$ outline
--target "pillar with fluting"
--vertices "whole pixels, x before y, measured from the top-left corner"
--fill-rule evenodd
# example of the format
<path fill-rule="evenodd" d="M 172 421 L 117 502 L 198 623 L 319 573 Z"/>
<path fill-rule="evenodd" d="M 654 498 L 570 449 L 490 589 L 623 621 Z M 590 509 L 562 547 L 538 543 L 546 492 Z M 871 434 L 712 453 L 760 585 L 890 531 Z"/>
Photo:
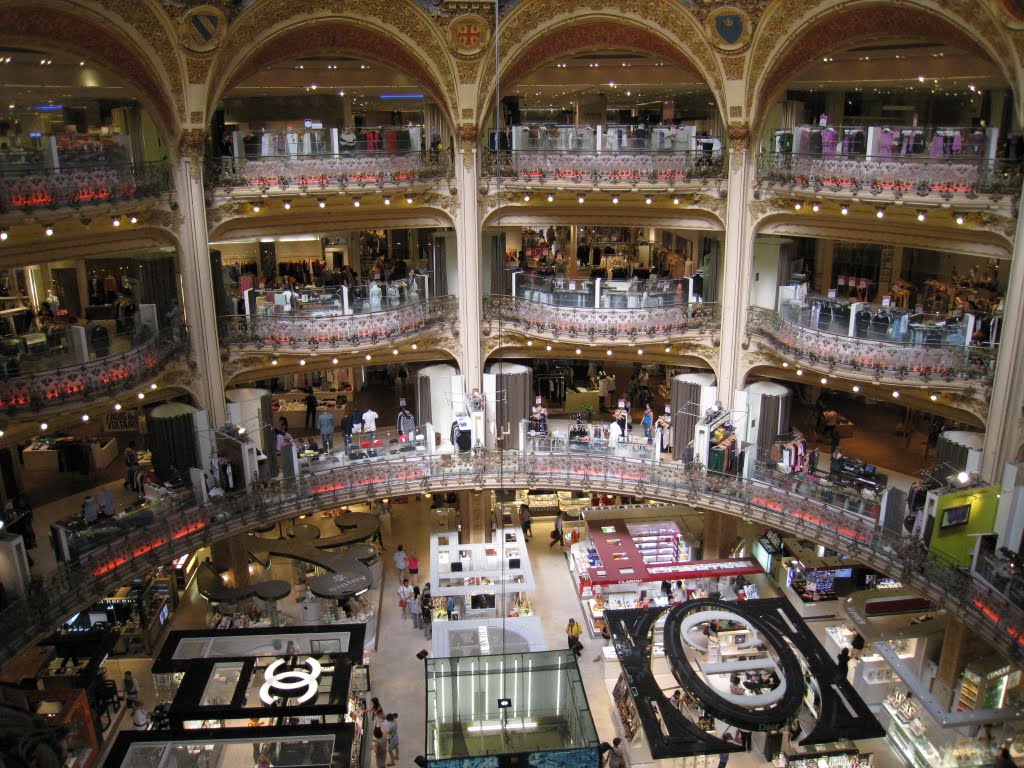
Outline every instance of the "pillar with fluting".
<path fill-rule="evenodd" d="M 717 378 L 719 397 L 727 409 L 732 406 L 736 390 L 742 386 L 742 346 L 750 288 L 752 265 L 752 236 L 748 224 L 747 203 L 749 196 L 749 182 L 752 173 L 750 152 L 746 138 L 732 138 L 730 142 L 724 259 L 720 272 L 724 277 L 721 281 L 721 341 Z"/>
<path fill-rule="evenodd" d="M 189 337 L 197 367 L 198 380 L 193 389 L 198 400 L 197 406 L 209 412 L 211 424 L 220 426 L 226 419 L 223 378 L 222 374 L 212 271 L 210 258 L 204 192 L 203 188 L 201 143 L 198 153 L 190 143 L 191 151 L 183 151 L 174 171 L 174 181 L 181 219 L 179 234 L 179 261 L 185 314 L 189 329 Z M 191 137 L 191 143 L 199 140 Z"/>
<path fill-rule="evenodd" d="M 1004 463 L 1016 461 L 1024 439 L 1024 317 L 1024 292 L 1011 288 L 1024 284 L 1024 217 L 1018 217 L 1014 241 L 1013 257 L 1010 263 L 1009 289 L 1005 295 L 1002 327 L 986 426 L 982 468 L 982 477 L 991 482 L 1000 482 Z"/>
<path fill-rule="evenodd" d="M 455 170 L 459 184 L 459 206 L 455 224 L 458 260 L 458 315 L 460 331 L 460 352 L 459 357 L 460 371 L 464 378 L 467 392 L 477 389 L 482 391 L 481 280 L 481 232 L 478 217 L 477 186 L 477 172 L 478 154 L 475 143 L 463 142 L 455 157 Z"/>

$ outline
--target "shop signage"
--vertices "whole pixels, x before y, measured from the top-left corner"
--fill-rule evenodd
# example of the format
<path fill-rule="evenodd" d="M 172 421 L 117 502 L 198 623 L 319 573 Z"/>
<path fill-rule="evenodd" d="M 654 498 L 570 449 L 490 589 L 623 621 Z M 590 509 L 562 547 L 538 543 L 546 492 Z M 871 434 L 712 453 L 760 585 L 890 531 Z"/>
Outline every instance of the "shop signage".
<path fill-rule="evenodd" d="M 139 432 L 139 416 L 137 412 L 133 411 L 121 411 L 104 414 L 104 432 Z"/>
<path fill-rule="evenodd" d="M 261 687 L 259 695 L 264 704 L 271 706 L 277 698 L 292 698 L 292 692 L 305 689 L 292 703 L 300 705 L 315 697 L 319 689 L 319 680 L 322 668 L 319 662 L 310 656 L 304 661 L 305 669 L 301 666 L 288 667 L 283 671 L 279 671 L 286 663 L 286 659 L 277 659 L 266 668 L 264 675 L 265 681 Z"/>

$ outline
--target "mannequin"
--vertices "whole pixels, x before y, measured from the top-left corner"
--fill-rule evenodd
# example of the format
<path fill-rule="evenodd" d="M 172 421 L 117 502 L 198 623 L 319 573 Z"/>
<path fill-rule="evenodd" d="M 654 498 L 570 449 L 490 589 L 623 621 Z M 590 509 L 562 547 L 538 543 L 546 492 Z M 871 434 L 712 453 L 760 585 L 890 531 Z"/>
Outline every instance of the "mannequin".
<path fill-rule="evenodd" d="M 52 288 L 47 291 L 46 297 L 46 301 L 49 305 L 52 311 L 55 313 L 59 310 L 59 300 Z"/>
<path fill-rule="evenodd" d="M 369 286 L 369 298 L 371 311 L 380 311 L 382 307 L 382 290 L 380 285 L 376 280 Z"/>
<path fill-rule="evenodd" d="M 403 438 L 412 439 L 415 429 L 415 419 L 413 415 L 403 403 L 400 407 L 396 420 L 397 430 Z"/>
<path fill-rule="evenodd" d="M 670 406 L 666 406 L 664 413 L 659 416 L 656 423 L 656 427 L 660 430 L 660 436 L 661 444 L 660 448 L 661 452 L 666 452 L 671 451 L 672 447 L 671 411 Z"/>

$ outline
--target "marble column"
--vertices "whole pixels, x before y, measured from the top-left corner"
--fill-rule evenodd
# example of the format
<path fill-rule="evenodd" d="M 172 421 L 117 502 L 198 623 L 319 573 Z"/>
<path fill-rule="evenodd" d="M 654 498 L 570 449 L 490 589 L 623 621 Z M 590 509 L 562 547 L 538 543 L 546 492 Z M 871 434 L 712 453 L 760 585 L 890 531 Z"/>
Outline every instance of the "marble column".
<path fill-rule="evenodd" d="M 721 273 L 721 340 L 717 378 L 719 397 L 726 408 L 732 408 L 736 390 L 742 387 L 742 348 L 753 265 L 753 239 L 748 222 L 747 203 L 750 195 L 749 180 L 753 175 L 752 154 L 745 142 L 734 140 L 729 150 L 729 171 L 727 183 L 727 202 L 724 258 Z"/>
<path fill-rule="evenodd" d="M 217 318 L 208 237 L 201 157 L 185 156 L 180 159 L 174 170 L 174 182 L 182 218 L 179 233 L 179 266 L 181 275 L 184 307 L 194 358 L 197 364 L 198 381 L 192 386 L 200 408 L 208 411 L 211 425 L 221 425 L 226 421 L 224 390 L 217 325 Z"/>
<path fill-rule="evenodd" d="M 957 684 L 966 664 L 970 633 L 965 623 L 955 616 L 948 615 L 935 678 L 932 687 L 932 693 L 943 706 L 950 707 L 952 703 Z"/>
<path fill-rule="evenodd" d="M 998 358 L 990 397 L 981 475 L 990 482 L 999 482 L 1004 463 L 1016 461 L 1024 441 L 1024 342 L 1024 292 L 1012 288 L 1024 284 L 1024 217 L 1018 217 L 1009 277 L 1010 290 L 1006 292 Z"/>
<path fill-rule="evenodd" d="M 481 231 L 478 219 L 477 182 L 478 153 L 475 145 L 468 146 L 466 141 L 456 155 L 455 172 L 458 178 L 459 198 L 459 207 L 455 222 L 458 262 L 458 315 L 460 330 L 460 348 L 459 359 L 460 371 L 464 378 L 467 393 L 475 388 L 482 390 L 481 301 L 483 287 L 481 281 Z"/>

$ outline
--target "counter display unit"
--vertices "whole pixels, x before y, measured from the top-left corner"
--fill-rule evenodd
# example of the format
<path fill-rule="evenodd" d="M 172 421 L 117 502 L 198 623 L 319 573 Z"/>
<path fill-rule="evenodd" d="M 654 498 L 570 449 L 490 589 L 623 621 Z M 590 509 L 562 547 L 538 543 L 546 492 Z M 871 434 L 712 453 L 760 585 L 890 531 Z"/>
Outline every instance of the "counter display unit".
<path fill-rule="evenodd" d="M 431 537 L 431 590 L 435 600 L 444 600 L 444 616 L 438 619 L 457 618 L 448 616 L 448 598 L 452 598 L 459 618 L 486 617 L 509 615 L 531 615 L 533 610 L 521 594 L 535 589 L 534 579 L 523 534 L 519 527 L 507 526 L 496 531 L 497 540 L 490 543 L 459 543 L 457 532 L 434 533 Z"/>
<path fill-rule="evenodd" d="M 584 616 L 594 634 L 598 636 L 603 628 L 603 611 L 607 608 L 615 609 L 666 605 L 718 591 L 718 579 L 762 573 L 760 565 L 748 558 L 690 562 L 691 549 L 674 521 L 642 522 L 625 522 L 621 520 L 588 520 L 586 524 L 586 540 L 571 545 L 569 561 L 574 582 L 584 606 Z M 662 592 L 663 582 L 669 582 L 671 589 L 669 597 Z M 684 583 L 681 590 L 676 587 L 676 582 Z"/>
<path fill-rule="evenodd" d="M 106 468 L 118 457 L 118 443 L 116 438 L 101 439 L 97 438 L 83 439 L 72 437 L 41 437 L 34 440 L 31 445 L 22 452 L 23 467 L 28 471 L 49 472 L 77 472 L 84 474 Z"/>
<path fill-rule="evenodd" d="M 872 764 L 872 755 L 862 754 L 854 743 L 849 741 L 841 741 L 827 747 L 823 745 L 817 745 L 802 747 L 792 743 L 783 755 L 783 765 L 787 768 L 861 768 Z"/>
<path fill-rule="evenodd" d="M 1022 672 L 1013 666 L 1003 663 L 1002 659 L 988 659 L 984 660 L 973 660 L 967 664 L 963 674 L 957 704 L 958 712 L 977 709 L 998 709 L 1004 705 L 1006 692 L 1020 684 Z"/>

